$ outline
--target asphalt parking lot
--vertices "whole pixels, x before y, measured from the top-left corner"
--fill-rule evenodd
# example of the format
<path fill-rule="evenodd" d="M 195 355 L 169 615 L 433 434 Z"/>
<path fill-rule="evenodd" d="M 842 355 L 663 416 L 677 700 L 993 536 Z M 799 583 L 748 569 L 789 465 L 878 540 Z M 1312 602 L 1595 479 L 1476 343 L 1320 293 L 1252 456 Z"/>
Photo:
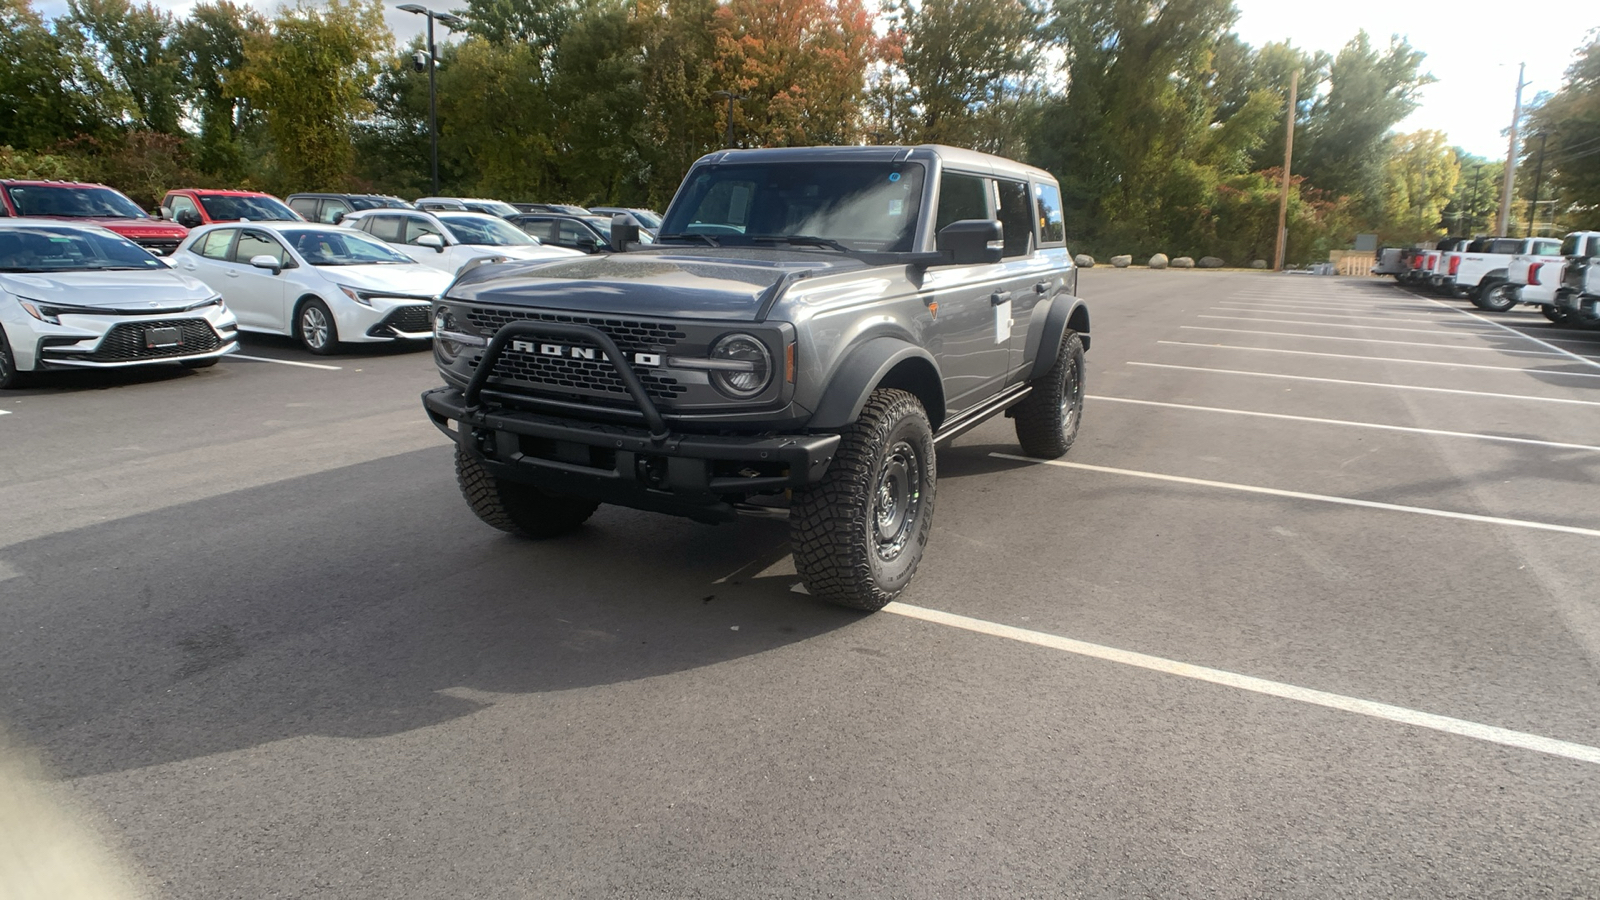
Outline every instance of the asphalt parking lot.
<path fill-rule="evenodd" d="M 935 536 L 916 582 L 896 606 L 864 617 L 798 594 L 781 521 L 715 527 L 606 507 L 578 535 L 542 544 L 518 541 L 479 524 L 457 495 L 447 443 L 423 417 L 416 395 L 437 383 L 428 353 L 367 351 L 320 359 L 266 339 L 208 371 L 76 376 L 1 396 L 0 718 L 13 752 L 43 760 L 46 796 L 80 818 L 143 892 L 159 897 L 1596 897 L 1600 876 L 1600 334 L 1557 329 L 1532 312 L 1491 315 L 1378 282 L 1259 274 L 1091 270 L 1082 275 L 1094 318 L 1084 429 L 1061 465 L 1020 460 L 1009 421 L 995 419 L 942 450 Z"/>

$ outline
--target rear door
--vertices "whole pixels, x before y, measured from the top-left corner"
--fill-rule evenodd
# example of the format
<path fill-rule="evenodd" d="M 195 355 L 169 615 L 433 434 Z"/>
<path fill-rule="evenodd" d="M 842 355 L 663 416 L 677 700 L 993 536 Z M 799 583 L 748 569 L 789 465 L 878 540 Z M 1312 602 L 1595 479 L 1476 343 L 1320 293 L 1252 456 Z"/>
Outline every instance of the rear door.
<path fill-rule="evenodd" d="M 932 313 L 926 341 L 941 370 L 948 410 L 953 413 L 972 407 L 998 392 L 1006 373 L 1009 354 L 1009 323 L 1002 328 L 999 321 L 1004 311 L 999 308 L 1010 295 L 997 265 L 937 266 L 925 271 L 922 294 Z M 941 174 L 937 202 L 935 231 L 962 219 L 995 219 L 993 186 L 990 177 L 946 170 Z"/>
<path fill-rule="evenodd" d="M 1033 190 L 1026 180 L 997 177 L 995 183 L 998 215 L 1003 227 L 1004 245 L 1000 273 L 1005 279 L 1003 290 L 1007 293 L 1011 323 L 1007 364 L 1007 384 L 1023 379 L 1028 335 L 1041 300 L 1053 296 L 1061 287 L 1060 280 L 1052 277 L 1052 262 L 1041 250 Z"/>

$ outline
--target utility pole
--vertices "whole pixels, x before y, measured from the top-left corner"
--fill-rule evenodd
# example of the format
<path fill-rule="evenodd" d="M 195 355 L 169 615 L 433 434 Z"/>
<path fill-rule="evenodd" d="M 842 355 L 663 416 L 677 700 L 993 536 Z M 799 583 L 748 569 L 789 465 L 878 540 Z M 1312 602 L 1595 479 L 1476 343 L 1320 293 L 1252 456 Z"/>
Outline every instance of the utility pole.
<path fill-rule="evenodd" d="M 1291 74 L 1286 121 L 1286 139 L 1277 228 L 1274 271 L 1282 271 L 1285 263 L 1286 253 L 1287 210 L 1291 175 L 1291 166 L 1295 119 L 1297 111 L 1297 94 L 1299 70 L 1295 69 Z"/>
<path fill-rule="evenodd" d="M 1501 201 L 1496 224 L 1496 236 L 1505 237 L 1509 227 L 1515 170 L 1517 161 L 1518 127 L 1521 114 L 1521 101 L 1523 88 L 1527 85 L 1524 80 L 1525 62 L 1519 65 L 1519 72 L 1515 98 L 1514 112 L 1511 124 L 1507 158 L 1504 174 Z"/>
<path fill-rule="evenodd" d="M 725 147 L 731 150 L 734 146 L 734 130 L 733 120 L 736 101 L 740 101 L 748 97 L 737 95 L 730 91 L 720 90 L 712 92 L 711 96 L 718 99 L 728 99 L 728 109 L 725 142 Z"/>
<path fill-rule="evenodd" d="M 1538 199 L 1541 187 L 1543 162 L 1547 137 L 1545 133 L 1539 134 L 1540 142 L 1532 197 L 1529 204 L 1527 237 L 1533 237 L 1534 225 L 1536 217 Z"/>

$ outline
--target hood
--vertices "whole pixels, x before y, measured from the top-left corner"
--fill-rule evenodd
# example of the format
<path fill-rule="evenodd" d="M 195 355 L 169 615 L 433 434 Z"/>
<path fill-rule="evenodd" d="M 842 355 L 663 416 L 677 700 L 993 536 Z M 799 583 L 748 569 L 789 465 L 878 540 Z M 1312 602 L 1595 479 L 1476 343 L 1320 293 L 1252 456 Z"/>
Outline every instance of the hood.
<path fill-rule="evenodd" d="M 581 257 L 586 255 L 576 250 L 548 245 L 467 245 L 476 250 L 482 251 L 487 255 L 498 255 L 520 260 L 536 260 Z"/>
<path fill-rule="evenodd" d="M 510 264 L 484 266 L 466 273 L 449 292 L 451 298 L 508 306 L 534 306 L 579 311 L 691 318 L 753 320 L 767 295 L 784 276 L 810 274 L 843 267 L 860 267 L 864 264 L 845 256 L 744 249 L 696 252 L 675 248 L 668 252 L 632 252 L 624 254 L 592 255 L 533 266 Z"/>
<path fill-rule="evenodd" d="M 188 233 L 188 228 L 158 219 L 140 219 L 117 217 L 38 217 L 55 219 L 66 222 L 101 227 L 131 239 L 174 238 L 183 239 Z"/>
<path fill-rule="evenodd" d="M 453 280 L 450 273 L 423 264 L 375 264 L 369 265 L 316 267 L 318 271 L 330 281 L 363 290 L 404 296 L 437 297 Z"/>
<path fill-rule="evenodd" d="M 139 313 L 168 309 L 180 309 L 214 296 L 216 292 L 197 279 L 168 268 L 153 270 L 84 271 L 40 274 L 0 273 L 0 286 L 12 294 L 46 303 Z"/>

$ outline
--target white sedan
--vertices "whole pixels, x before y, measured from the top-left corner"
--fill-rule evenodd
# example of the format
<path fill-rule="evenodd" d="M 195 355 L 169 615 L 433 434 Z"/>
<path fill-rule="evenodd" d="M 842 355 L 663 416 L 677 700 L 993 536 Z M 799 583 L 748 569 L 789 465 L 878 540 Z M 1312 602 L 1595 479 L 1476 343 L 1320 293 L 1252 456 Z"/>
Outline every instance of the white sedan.
<path fill-rule="evenodd" d="M 174 362 L 190 368 L 207 367 L 237 348 L 235 320 L 217 292 L 198 280 L 181 274 L 131 241 L 103 228 L 48 220 L 0 219 L 0 388 L 18 387 L 34 371 L 62 368 L 112 368 Z"/>
<path fill-rule="evenodd" d="M 340 344 L 431 339 L 430 305 L 452 280 L 451 274 L 420 264 L 363 233 L 344 227 L 304 223 L 224 223 L 195 229 L 171 257 L 174 265 L 218 290 L 238 317 L 239 330 L 292 336 L 313 354 L 335 353 Z"/>
<path fill-rule="evenodd" d="M 415 210 L 374 209 L 350 214 L 341 219 L 341 225 L 359 229 L 391 245 L 418 262 L 455 274 L 470 262 L 481 259 L 504 260 L 546 260 L 584 255 L 576 251 L 544 245 L 517 227 L 498 217 L 479 213 L 443 211 L 432 213 Z"/>

